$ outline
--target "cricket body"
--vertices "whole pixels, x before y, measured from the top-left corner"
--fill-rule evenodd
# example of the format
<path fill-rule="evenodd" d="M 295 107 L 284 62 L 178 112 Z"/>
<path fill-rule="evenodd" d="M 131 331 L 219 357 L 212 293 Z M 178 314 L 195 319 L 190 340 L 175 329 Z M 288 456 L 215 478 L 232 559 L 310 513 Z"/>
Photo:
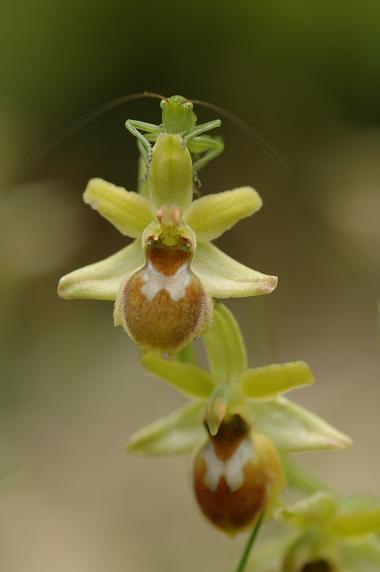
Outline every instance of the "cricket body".
<path fill-rule="evenodd" d="M 192 158 L 192 166 L 194 178 L 197 182 L 197 173 L 213 159 L 222 153 L 224 147 L 223 142 L 220 138 L 204 134 L 222 125 L 219 119 L 197 125 L 197 118 L 193 110 L 193 103 L 182 96 L 177 95 L 161 99 L 162 121 L 160 125 L 127 119 L 126 128 L 137 138 L 139 151 L 146 168 L 154 158 L 155 150 L 155 144 L 161 135 L 178 135 L 182 145 L 186 146 Z M 140 180 L 144 179 L 143 175 Z"/>

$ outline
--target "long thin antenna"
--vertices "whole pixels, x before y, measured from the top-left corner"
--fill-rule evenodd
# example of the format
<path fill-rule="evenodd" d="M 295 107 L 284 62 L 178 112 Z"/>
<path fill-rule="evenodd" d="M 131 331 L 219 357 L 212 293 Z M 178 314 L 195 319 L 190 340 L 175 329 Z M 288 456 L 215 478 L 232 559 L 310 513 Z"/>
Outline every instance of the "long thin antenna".
<path fill-rule="evenodd" d="M 283 172 L 287 174 L 290 172 L 290 168 L 286 163 L 272 147 L 248 124 L 238 116 L 217 105 L 201 100 L 190 100 L 192 103 L 206 107 L 220 114 L 235 124 L 244 132 L 270 156 L 280 167 Z"/>
<path fill-rule="evenodd" d="M 75 132 L 83 127 L 104 113 L 122 104 L 127 102 L 144 98 L 155 98 L 163 100 L 168 99 L 161 95 L 151 92 L 147 91 L 143 92 L 120 96 L 106 102 L 86 113 L 59 131 L 40 146 L 33 150 L 28 156 L 30 159 L 39 157 L 52 149 Z"/>

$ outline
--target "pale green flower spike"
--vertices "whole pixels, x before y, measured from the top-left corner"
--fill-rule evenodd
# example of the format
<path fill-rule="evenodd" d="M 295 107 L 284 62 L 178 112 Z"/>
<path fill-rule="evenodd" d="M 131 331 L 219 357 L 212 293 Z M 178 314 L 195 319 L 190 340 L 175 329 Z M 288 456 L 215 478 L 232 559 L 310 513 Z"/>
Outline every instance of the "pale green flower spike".
<path fill-rule="evenodd" d="M 169 455 L 189 453 L 200 444 L 206 435 L 203 425 L 205 419 L 212 435 L 216 434 L 223 419 L 228 413 L 238 413 L 252 423 L 254 431 L 266 434 L 277 448 L 284 452 L 346 448 L 351 445 L 351 440 L 314 414 L 286 399 L 281 394 L 295 388 L 311 384 L 313 380 L 312 372 L 304 362 L 298 362 L 248 369 L 246 352 L 238 325 L 229 310 L 221 304 L 217 304 L 214 309 L 213 325 L 203 338 L 206 346 L 209 364 L 209 372 L 193 364 L 184 364 L 172 359 L 166 359 L 152 352 L 142 353 L 141 360 L 146 370 L 165 381 L 195 402 L 143 429 L 131 437 L 128 448 L 131 452 L 144 455 L 158 454 Z M 193 423 L 191 439 L 189 439 L 191 422 Z"/>

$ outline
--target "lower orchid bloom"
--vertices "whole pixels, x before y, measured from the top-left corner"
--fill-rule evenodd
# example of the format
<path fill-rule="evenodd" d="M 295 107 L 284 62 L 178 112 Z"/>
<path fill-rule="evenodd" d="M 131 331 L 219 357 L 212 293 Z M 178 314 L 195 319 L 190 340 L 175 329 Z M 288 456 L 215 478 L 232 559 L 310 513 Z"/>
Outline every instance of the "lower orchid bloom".
<path fill-rule="evenodd" d="M 352 443 L 349 438 L 312 413 L 290 401 L 281 394 L 297 387 L 308 385 L 313 381 L 311 370 L 304 361 L 248 369 L 246 352 L 238 325 L 229 310 L 219 303 L 214 308 L 213 324 L 203 337 L 208 355 L 209 371 L 193 363 L 164 358 L 152 352 L 142 353 L 141 360 L 146 370 L 166 382 L 193 401 L 166 417 L 139 431 L 131 437 L 128 446 L 129 452 L 144 455 L 172 455 L 194 453 L 193 481 L 195 494 L 201 510 L 212 523 L 229 534 L 234 534 L 249 527 L 263 514 L 269 517 L 278 495 L 286 483 L 279 454 L 302 451 L 346 448 Z"/>
<path fill-rule="evenodd" d="M 280 512 L 279 516 L 284 523 L 290 525 L 296 531 L 278 535 L 276 539 L 267 541 L 256 547 L 249 570 L 253 572 L 377 572 L 380 568 L 380 543 L 378 537 L 380 530 L 380 504 L 378 500 L 361 497 L 340 499 L 330 491 L 324 490 L 315 493 L 297 502 Z"/>

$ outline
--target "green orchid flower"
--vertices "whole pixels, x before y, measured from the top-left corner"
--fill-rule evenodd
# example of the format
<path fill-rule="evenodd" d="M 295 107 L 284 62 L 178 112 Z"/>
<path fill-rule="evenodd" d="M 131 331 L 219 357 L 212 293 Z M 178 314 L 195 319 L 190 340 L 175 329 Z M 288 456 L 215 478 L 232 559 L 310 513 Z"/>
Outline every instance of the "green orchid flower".
<path fill-rule="evenodd" d="M 206 196 L 193 201 L 193 173 L 190 153 L 178 134 L 160 134 L 153 148 L 147 183 L 144 187 L 144 195 L 126 190 L 100 179 L 90 179 L 84 194 L 84 201 L 109 221 L 124 235 L 135 239 L 132 243 L 110 257 L 70 273 L 60 280 L 58 294 L 65 299 L 82 298 L 116 301 L 115 325 L 122 325 L 141 347 L 158 351 L 176 352 L 207 327 L 211 313 L 211 298 L 243 297 L 269 293 L 276 287 L 277 277 L 262 274 L 243 265 L 226 255 L 211 243 L 240 220 L 261 209 L 262 202 L 257 192 L 249 186 Z"/>
<path fill-rule="evenodd" d="M 330 491 L 325 490 L 316 492 L 281 511 L 280 517 L 284 523 L 293 526 L 297 531 L 278 535 L 275 541 L 270 540 L 257 547 L 250 563 L 252 572 L 377 572 L 380 568 L 380 543 L 377 536 L 380 531 L 380 504 L 377 500 L 361 497 L 355 497 L 340 499 Z"/>
<path fill-rule="evenodd" d="M 193 480 L 197 501 L 205 516 L 214 524 L 229 534 L 236 534 L 252 524 L 263 512 L 270 517 L 278 495 L 285 486 L 285 479 L 279 454 L 302 451 L 345 448 L 351 444 L 350 439 L 312 413 L 290 401 L 282 394 L 294 388 L 312 384 L 313 378 L 310 368 L 303 361 L 248 369 L 246 352 L 237 322 L 225 306 L 218 304 L 214 306 L 213 327 L 203 336 L 209 363 L 209 371 L 188 360 L 167 359 L 153 352 L 142 353 L 142 364 L 148 372 L 168 383 L 191 400 L 189 404 L 135 433 L 129 440 L 128 452 L 141 455 L 171 455 L 195 453 Z"/>
<path fill-rule="evenodd" d="M 301 361 L 248 369 L 246 351 L 238 324 L 229 310 L 223 304 L 215 304 L 212 328 L 202 337 L 205 343 L 209 365 L 209 371 L 192 363 L 184 363 L 175 359 L 166 359 L 152 352 L 143 353 L 141 357 L 142 364 L 147 371 L 169 384 L 192 401 L 179 410 L 143 429 L 131 437 L 128 447 L 129 452 L 145 455 L 173 455 L 190 453 L 204 440 L 206 433 L 203 423 L 205 419 L 210 435 L 216 435 L 219 427 L 229 410 L 240 414 L 259 432 L 267 435 L 279 450 L 287 453 L 304 451 L 342 449 L 351 446 L 351 439 L 313 413 L 286 398 L 282 394 L 298 387 L 309 385 L 313 382 L 313 375 L 308 365 Z"/>

